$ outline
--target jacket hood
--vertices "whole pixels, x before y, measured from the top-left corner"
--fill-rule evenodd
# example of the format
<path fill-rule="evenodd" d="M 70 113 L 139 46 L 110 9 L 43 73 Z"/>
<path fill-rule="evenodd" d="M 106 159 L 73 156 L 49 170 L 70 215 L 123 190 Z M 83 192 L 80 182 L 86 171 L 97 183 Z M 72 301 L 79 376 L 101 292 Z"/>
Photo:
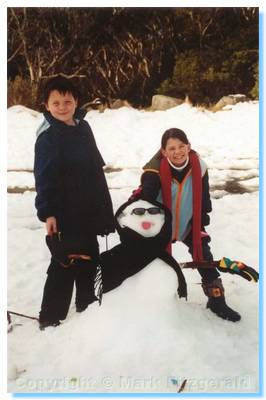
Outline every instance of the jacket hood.
<path fill-rule="evenodd" d="M 57 126 L 62 128 L 66 128 L 68 127 L 64 122 L 60 121 L 53 117 L 49 111 L 46 111 L 43 113 L 44 119 L 43 121 L 37 130 L 36 135 L 37 138 L 45 131 L 51 126 Z M 78 123 L 83 120 L 86 115 L 87 111 L 82 109 L 76 108 L 75 112 L 73 117 L 76 121 Z"/>

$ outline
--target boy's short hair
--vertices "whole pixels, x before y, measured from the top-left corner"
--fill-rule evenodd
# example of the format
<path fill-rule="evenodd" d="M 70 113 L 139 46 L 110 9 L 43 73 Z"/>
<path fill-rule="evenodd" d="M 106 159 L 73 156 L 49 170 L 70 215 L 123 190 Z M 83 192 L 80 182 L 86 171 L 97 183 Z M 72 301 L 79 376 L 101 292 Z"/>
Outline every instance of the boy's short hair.
<path fill-rule="evenodd" d="M 56 90 L 61 94 L 71 93 L 75 100 L 78 100 L 79 96 L 79 94 L 78 90 L 70 79 L 64 77 L 64 76 L 59 75 L 55 77 L 50 79 L 46 82 L 44 86 L 42 95 L 42 99 L 45 104 L 47 104 L 50 94 L 53 90 Z"/>

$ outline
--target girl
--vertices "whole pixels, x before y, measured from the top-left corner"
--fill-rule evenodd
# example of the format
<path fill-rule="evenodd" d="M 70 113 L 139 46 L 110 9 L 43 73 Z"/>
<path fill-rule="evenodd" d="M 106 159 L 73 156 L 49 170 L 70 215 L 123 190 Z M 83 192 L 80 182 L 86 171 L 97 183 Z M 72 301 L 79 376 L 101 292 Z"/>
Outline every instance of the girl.
<path fill-rule="evenodd" d="M 141 197 L 146 200 L 156 200 L 161 202 L 171 210 L 173 219 L 172 228 L 172 242 L 181 241 L 186 245 L 195 262 L 204 260 L 212 261 L 213 259 L 209 244 L 211 240 L 210 236 L 205 232 L 205 226 L 209 224 L 210 220 L 209 215 L 212 209 L 209 188 L 209 184 L 207 167 L 205 163 L 191 147 L 186 135 L 181 129 L 173 128 L 168 130 L 163 134 L 161 142 L 161 149 L 144 167 L 144 172 L 141 178 Z M 226 305 L 224 294 L 224 290 L 221 279 L 217 270 L 213 268 L 197 268 L 202 278 L 202 287 L 205 294 L 208 298 L 207 307 L 213 312 L 221 318 L 235 322 L 240 320 L 240 315 Z"/>

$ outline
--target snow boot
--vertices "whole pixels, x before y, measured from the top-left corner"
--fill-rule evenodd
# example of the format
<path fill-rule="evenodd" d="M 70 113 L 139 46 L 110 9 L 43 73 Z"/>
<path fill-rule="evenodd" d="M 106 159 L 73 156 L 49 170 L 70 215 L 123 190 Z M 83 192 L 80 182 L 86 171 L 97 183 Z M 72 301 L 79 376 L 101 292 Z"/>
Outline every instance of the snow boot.
<path fill-rule="evenodd" d="M 235 311 L 229 307 L 227 305 L 225 301 L 224 292 L 224 288 L 222 284 L 222 281 L 219 277 L 210 283 L 202 283 L 202 287 L 205 294 L 208 298 L 207 307 L 208 308 L 219 317 L 226 320 L 234 322 L 238 322 L 241 318 L 240 314 Z"/>
<path fill-rule="evenodd" d="M 86 310 L 88 306 L 94 302 L 94 301 L 98 300 L 96 296 L 94 294 L 92 298 L 87 301 L 89 302 L 83 303 L 76 303 L 76 312 L 80 313 Z"/>
<path fill-rule="evenodd" d="M 76 312 L 80 313 L 86 310 L 88 306 L 88 304 L 86 305 L 76 305 Z"/>
<path fill-rule="evenodd" d="M 55 327 L 59 325 L 60 325 L 60 321 L 58 320 L 51 320 L 47 321 L 39 321 L 39 329 L 42 330 L 46 330 L 44 329 L 48 327 L 52 326 L 50 327 Z"/>

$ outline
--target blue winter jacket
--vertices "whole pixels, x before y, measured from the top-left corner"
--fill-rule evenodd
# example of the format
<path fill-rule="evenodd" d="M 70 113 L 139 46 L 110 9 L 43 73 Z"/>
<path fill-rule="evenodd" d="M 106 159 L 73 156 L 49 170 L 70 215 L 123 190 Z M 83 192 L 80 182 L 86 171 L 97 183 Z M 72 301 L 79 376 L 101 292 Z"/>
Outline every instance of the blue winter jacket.
<path fill-rule="evenodd" d="M 114 231 L 114 223 L 112 203 L 103 171 L 104 162 L 98 149 L 91 129 L 88 123 L 84 120 L 85 112 L 78 110 L 75 115 L 76 126 L 70 126 L 52 117 L 50 113 L 44 113 L 44 121 L 38 130 L 35 150 L 34 173 L 37 193 L 35 203 L 40 221 L 46 221 L 47 217 L 52 216 L 56 217 L 59 229 L 66 232 L 92 234 L 104 234 Z"/>

